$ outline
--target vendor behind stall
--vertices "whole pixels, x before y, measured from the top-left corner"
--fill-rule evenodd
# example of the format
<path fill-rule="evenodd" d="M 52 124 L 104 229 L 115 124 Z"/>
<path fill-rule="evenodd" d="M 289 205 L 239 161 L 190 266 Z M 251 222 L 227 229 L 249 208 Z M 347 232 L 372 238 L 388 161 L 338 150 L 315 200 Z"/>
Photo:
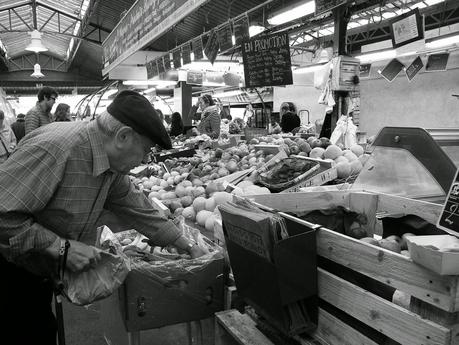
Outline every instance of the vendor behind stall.
<path fill-rule="evenodd" d="M 211 95 L 205 94 L 198 98 L 198 101 L 196 105 L 192 106 L 189 116 L 191 118 L 196 118 L 196 113 L 199 106 L 201 113 L 201 118 L 200 122 L 197 127 L 193 129 L 193 135 L 205 134 L 209 135 L 211 138 L 215 139 L 220 136 L 220 123 L 221 119 L 219 114 L 219 110 L 213 99 Z"/>
<path fill-rule="evenodd" d="M 286 102 L 281 105 L 280 111 L 281 121 L 280 125 L 282 129 L 282 132 L 286 133 L 290 133 L 301 125 L 301 121 L 298 115 L 296 114 L 294 105 L 290 102 Z"/>
<path fill-rule="evenodd" d="M 184 237 L 174 223 L 159 215 L 142 191 L 136 189 L 126 174 L 141 162 L 152 146 L 157 144 L 167 149 L 171 148 L 171 141 L 156 112 L 145 97 L 134 91 L 121 91 L 106 110 L 91 122 L 53 123 L 39 128 L 24 137 L 6 163 L 0 165 L 0 269 L 2 276 L 0 287 L 0 310 L 6 316 L 1 324 L 3 344 L 56 344 L 56 321 L 51 309 L 51 300 L 53 292 L 53 281 L 60 265 L 73 272 L 88 270 L 97 265 L 100 255 L 95 246 L 97 221 L 104 209 L 114 212 L 150 239 L 150 245 L 165 246 L 171 244 L 190 253 L 193 258 L 204 254 L 204 250 Z"/>

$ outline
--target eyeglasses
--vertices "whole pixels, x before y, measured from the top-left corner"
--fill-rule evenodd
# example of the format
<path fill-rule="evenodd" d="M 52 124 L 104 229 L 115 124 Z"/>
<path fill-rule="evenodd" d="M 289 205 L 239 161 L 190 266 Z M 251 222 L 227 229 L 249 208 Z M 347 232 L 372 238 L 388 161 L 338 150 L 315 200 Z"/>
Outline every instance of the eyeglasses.
<path fill-rule="evenodd" d="M 54 97 L 50 96 L 49 99 L 53 99 L 51 100 L 56 101 L 56 97 Z"/>

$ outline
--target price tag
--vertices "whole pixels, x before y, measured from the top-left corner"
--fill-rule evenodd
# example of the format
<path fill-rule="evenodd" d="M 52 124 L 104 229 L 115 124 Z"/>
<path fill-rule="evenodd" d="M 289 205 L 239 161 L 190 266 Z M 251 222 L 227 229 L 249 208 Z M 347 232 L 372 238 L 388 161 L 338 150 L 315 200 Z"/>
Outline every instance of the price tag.
<path fill-rule="evenodd" d="M 427 72 L 434 71 L 446 71 L 446 68 L 449 56 L 449 53 L 441 53 L 437 54 L 433 54 L 428 56 L 428 58 L 426 66 L 426 70 Z"/>
<path fill-rule="evenodd" d="M 453 235 L 459 236 L 459 169 L 456 174 L 447 197 L 442 211 L 439 219 L 437 223 L 437 227 L 444 230 Z"/>

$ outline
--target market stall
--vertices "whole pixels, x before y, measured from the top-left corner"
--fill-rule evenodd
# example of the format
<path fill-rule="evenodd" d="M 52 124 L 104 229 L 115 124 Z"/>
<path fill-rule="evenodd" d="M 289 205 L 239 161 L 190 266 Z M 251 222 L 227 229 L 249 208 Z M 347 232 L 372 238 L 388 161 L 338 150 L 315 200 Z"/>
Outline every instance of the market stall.
<path fill-rule="evenodd" d="M 457 260 L 451 241 L 448 249 L 442 250 L 436 237 L 446 234 L 436 226 L 457 168 L 448 153 L 457 152 L 458 141 L 450 131 L 435 131 L 437 138 L 444 138 L 436 142 L 425 130 L 414 128 L 385 128 L 380 133 L 371 148 L 372 152 L 351 189 L 339 191 L 304 192 L 284 194 L 254 195 L 250 197 L 262 211 L 277 214 L 301 224 L 306 228 L 315 228 L 318 260 L 318 283 L 317 292 L 319 301 L 317 329 L 309 334 L 330 344 L 360 343 L 369 344 L 455 344 L 458 324 L 456 319 L 458 293 L 457 286 L 459 272 L 446 274 L 442 270 L 445 257 Z M 223 227 L 226 240 L 232 241 L 228 220 L 223 215 Z M 265 311 L 248 300 L 258 315 L 264 316 Z M 428 262 L 419 254 L 419 250 L 431 251 Z M 287 338 L 292 335 L 277 328 L 279 335 Z M 227 327 L 221 314 L 220 327 Z M 237 286 L 240 273 L 234 272 Z M 235 253 L 228 247 L 230 260 Z M 304 337 L 300 331 L 293 336 Z M 418 239 L 427 238 L 422 244 Z M 238 243 L 240 247 L 248 246 L 243 243 Z"/>

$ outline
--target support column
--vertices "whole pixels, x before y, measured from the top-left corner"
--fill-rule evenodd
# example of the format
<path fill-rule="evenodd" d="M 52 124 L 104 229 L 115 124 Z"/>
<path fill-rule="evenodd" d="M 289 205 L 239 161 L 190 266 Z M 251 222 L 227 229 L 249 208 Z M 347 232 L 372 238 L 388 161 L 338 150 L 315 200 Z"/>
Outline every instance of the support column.
<path fill-rule="evenodd" d="M 345 5 L 333 9 L 334 25 L 333 52 L 333 56 L 343 55 L 347 54 L 346 47 L 346 38 L 347 26 L 351 16 L 350 9 Z M 331 134 L 335 128 L 337 121 L 341 115 L 342 111 L 342 104 L 344 97 L 346 97 L 348 93 L 347 92 L 337 91 L 338 92 L 333 92 L 333 94 L 336 104 L 333 109 L 331 116 Z"/>
<path fill-rule="evenodd" d="M 187 116 L 192 106 L 192 87 L 184 81 L 180 81 L 174 90 L 174 111 L 180 112 L 184 126 L 191 126 L 193 120 Z"/>

